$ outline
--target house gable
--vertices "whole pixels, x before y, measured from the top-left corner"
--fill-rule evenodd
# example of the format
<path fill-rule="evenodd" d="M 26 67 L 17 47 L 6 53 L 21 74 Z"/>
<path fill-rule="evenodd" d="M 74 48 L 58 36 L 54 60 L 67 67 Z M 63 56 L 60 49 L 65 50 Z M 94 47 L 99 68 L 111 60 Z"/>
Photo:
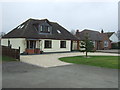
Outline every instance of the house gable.
<path fill-rule="evenodd" d="M 107 35 L 112 42 L 113 43 L 117 43 L 118 41 L 118 37 L 116 33 L 114 32 L 106 32 L 105 34 Z"/>
<path fill-rule="evenodd" d="M 118 42 L 118 38 L 116 34 L 117 33 L 113 33 L 109 39 L 113 42 L 111 43 L 117 43 Z"/>

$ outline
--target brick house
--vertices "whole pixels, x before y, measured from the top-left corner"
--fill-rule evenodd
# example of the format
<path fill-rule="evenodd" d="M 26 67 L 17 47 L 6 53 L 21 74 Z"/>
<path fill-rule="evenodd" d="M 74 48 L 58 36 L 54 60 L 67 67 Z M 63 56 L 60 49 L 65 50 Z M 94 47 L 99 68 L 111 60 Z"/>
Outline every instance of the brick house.
<path fill-rule="evenodd" d="M 110 49 L 111 47 L 111 42 L 107 35 L 105 33 L 104 34 L 102 30 L 101 33 L 97 31 L 85 29 L 86 30 L 84 30 L 80 32 L 79 31 L 79 30 L 76 31 L 76 35 L 75 35 L 79 40 L 79 42 L 77 42 L 77 47 L 76 45 L 78 51 L 80 49 L 80 45 L 81 41 L 85 40 L 85 38 L 86 32 L 89 36 L 89 40 L 91 40 L 93 42 L 94 46 L 94 50 L 99 50 Z"/>

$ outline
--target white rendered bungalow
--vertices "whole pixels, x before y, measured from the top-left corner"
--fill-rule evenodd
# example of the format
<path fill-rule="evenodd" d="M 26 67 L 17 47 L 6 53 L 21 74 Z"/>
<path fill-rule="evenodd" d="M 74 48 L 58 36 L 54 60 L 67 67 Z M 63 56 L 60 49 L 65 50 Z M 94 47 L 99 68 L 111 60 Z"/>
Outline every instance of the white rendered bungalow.
<path fill-rule="evenodd" d="M 20 53 L 35 54 L 41 53 L 41 51 L 46 52 L 64 52 L 71 51 L 72 49 L 72 41 L 74 41 L 79 40 L 64 28 L 57 23 L 48 21 L 47 19 L 39 20 L 33 19 L 29 19 L 14 29 L 4 36 L 2 37 L 1 41 L 1 45 L 6 46 L 11 46 L 13 48 L 18 49 L 20 46 Z"/>

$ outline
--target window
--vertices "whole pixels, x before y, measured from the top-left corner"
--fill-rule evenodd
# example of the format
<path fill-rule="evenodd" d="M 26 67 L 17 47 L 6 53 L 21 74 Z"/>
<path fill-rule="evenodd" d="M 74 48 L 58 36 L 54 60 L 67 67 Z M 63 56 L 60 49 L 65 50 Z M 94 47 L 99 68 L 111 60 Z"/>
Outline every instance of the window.
<path fill-rule="evenodd" d="M 35 49 L 36 47 L 36 41 L 30 40 L 31 41 L 27 41 L 27 48 L 31 49 Z"/>
<path fill-rule="evenodd" d="M 108 41 L 104 41 L 104 47 L 108 47 Z"/>
<path fill-rule="evenodd" d="M 45 40 L 44 48 L 52 48 L 52 41 L 48 40 Z"/>
<path fill-rule="evenodd" d="M 16 28 L 19 29 L 20 29 L 24 27 L 24 25 L 20 25 Z"/>
<path fill-rule="evenodd" d="M 40 32 L 45 33 L 50 33 L 50 26 L 46 26 L 42 25 L 41 27 L 40 25 Z"/>
<path fill-rule="evenodd" d="M 66 41 L 61 41 L 60 44 L 60 48 L 66 48 Z"/>
<path fill-rule="evenodd" d="M 36 42 L 34 41 L 30 41 L 30 48 L 35 48 L 36 44 Z"/>
<path fill-rule="evenodd" d="M 47 26 L 45 26 L 45 31 L 49 32 L 47 31 L 49 31 L 49 27 Z"/>
<path fill-rule="evenodd" d="M 50 32 L 50 27 L 48 27 L 48 32 Z"/>
<path fill-rule="evenodd" d="M 23 28 L 25 26 L 23 25 L 22 24 L 20 28 Z"/>
<path fill-rule="evenodd" d="M 16 28 L 18 29 L 22 28 L 21 27 L 21 25 Z"/>
<path fill-rule="evenodd" d="M 40 26 L 40 30 L 42 33 L 43 29 L 43 26 Z"/>
<path fill-rule="evenodd" d="M 96 45 L 95 41 L 92 41 L 94 47 L 95 47 L 95 43 Z"/>
<path fill-rule="evenodd" d="M 62 32 L 59 30 L 56 31 L 60 34 Z"/>

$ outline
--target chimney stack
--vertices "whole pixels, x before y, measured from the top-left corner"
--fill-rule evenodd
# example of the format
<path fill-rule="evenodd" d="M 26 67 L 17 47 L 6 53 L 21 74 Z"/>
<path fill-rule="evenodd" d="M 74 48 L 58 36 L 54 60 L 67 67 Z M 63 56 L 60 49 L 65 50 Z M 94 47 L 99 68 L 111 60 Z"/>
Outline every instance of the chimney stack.
<path fill-rule="evenodd" d="M 79 30 L 77 28 L 76 33 L 77 36 L 79 34 Z"/>
<path fill-rule="evenodd" d="M 102 28 L 101 33 L 104 33 L 103 29 Z"/>

